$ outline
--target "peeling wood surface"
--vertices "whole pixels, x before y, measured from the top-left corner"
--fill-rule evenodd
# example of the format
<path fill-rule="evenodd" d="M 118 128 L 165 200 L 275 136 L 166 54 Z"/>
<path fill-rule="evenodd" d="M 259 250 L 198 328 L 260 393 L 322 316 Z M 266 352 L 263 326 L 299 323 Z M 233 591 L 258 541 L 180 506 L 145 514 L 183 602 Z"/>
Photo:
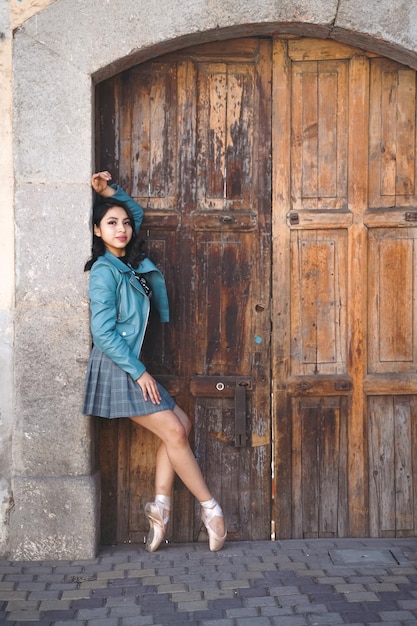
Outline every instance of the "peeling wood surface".
<path fill-rule="evenodd" d="M 417 475 L 413 463 L 415 443 L 416 345 L 416 259 L 415 168 L 416 73 L 395 63 L 331 42 L 277 40 L 274 45 L 273 162 L 273 306 L 272 363 L 276 394 L 274 398 L 275 486 L 274 515 L 278 537 L 362 536 L 403 536 L 417 533 L 415 498 Z"/>
<path fill-rule="evenodd" d="M 271 510 L 270 358 L 270 248 L 271 192 L 270 164 L 271 114 L 271 41 L 246 40 L 230 43 L 227 49 L 213 45 L 194 48 L 136 67 L 101 86 L 98 95 L 100 116 L 98 153 L 101 167 L 106 167 L 145 208 L 146 214 L 143 231 L 150 255 L 164 272 L 169 290 L 173 322 L 162 329 L 152 320 L 143 355 L 149 370 L 175 385 L 176 399 L 194 421 L 194 449 L 210 488 L 225 508 L 231 539 L 269 538 Z M 118 518 L 106 535 L 116 534 L 118 541 L 141 541 L 148 528 L 142 514 L 144 503 L 152 497 L 155 439 L 141 429 L 122 423 L 114 438 L 126 465 L 117 467 L 119 477 Z M 176 540 L 198 540 L 201 522 L 194 500 L 177 484 L 171 536 Z M 212 393 L 217 384 L 226 386 L 226 393 Z M 105 475 L 117 468 L 102 468 Z M 230 377 L 237 381 L 230 387 Z"/>

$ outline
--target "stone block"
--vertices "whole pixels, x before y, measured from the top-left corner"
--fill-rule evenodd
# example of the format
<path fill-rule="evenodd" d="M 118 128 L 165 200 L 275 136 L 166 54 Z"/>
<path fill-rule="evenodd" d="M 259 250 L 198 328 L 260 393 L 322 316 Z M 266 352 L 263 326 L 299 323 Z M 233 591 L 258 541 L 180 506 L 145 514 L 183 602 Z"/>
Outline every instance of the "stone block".
<path fill-rule="evenodd" d="M 16 474 L 35 475 L 87 474 L 91 472 L 94 465 L 94 421 L 81 414 L 86 363 L 89 346 L 89 340 L 86 309 L 57 302 L 49 305 L 27 304 L 17 310 L 16 349 L 15 363 L 16 373 L 16 415 L 14 461 Z"/>
<path fill-rule="evenodd" d="M 98 473 L 92 476 L 80 476 L 72 478 L 67 476 L 57 477 L 18 477 L 13 480 L 13 490 L 15 507 L 10 520 L 9 548 L 8 559 L 20 561 L 42 561 L 54 559 L 85 559 L 94 558 L 98 547 L 99 487 Z"/>
<path fill-rule="evenodd" d="M 37 38 L 28 37 L 21 29 L 15 34 L 13 62 L 14 100 L 14 128 L 15 176 L 18 183 L 22 180 L 49 184 L 89 180 L 92 166 L 92 151 L 80 146 L 91 146 L 93 142 L 92 131 L 92 94 L 93 88 L 90 76 L 80 72 L 75 59 L 72 63 L 53 51 Z M 62 21 L 62 26 L 68 34 L 70 30 Z M 49 230 L 44 233 L 53 235 L 54 231 Z M 71 23 L 76 24 L 79 20 L 74 21 L 72 16 Z"/>

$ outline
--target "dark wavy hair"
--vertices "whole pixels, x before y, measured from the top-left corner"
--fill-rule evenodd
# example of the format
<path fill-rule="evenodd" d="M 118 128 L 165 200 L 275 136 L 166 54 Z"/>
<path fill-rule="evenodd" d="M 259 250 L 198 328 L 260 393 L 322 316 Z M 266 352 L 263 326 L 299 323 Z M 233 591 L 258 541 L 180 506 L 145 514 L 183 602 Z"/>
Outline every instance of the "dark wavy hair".
<path fill-rule="evenodd" d="M 102 239 L 94 234 L 94 226 L 99 227 L 102 220 L 110 208 L 114 206 L 121 206 L 126 212 L 131 222 L 133 233 L 132 237 L 126 248 L 126 261 L 133 267 L 137 267 L 145 255 L 143 249 L 144 241 L 139 239 L 138 234 L 135 234 L 136 228 L 134 217 L 131 211 L 123 202 L 115 200 L 112 197 L 106 198 L 99 197 L 94 203 L 92 213 L 93 234 L 92 249 L 91 257 L 86 263 L 84 267 L 84 271 L 89 271 L 97 259 L 105 253 L 106 249 Z"/>

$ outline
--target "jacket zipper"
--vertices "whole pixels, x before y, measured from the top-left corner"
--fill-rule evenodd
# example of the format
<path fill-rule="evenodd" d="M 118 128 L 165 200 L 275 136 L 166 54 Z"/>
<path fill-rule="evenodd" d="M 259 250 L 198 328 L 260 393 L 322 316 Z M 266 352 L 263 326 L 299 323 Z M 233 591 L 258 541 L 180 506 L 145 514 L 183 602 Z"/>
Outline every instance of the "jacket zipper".
<path fill-rule="evenodd" d="M 139 358 L 143 344 L 145 334 L 148 323 L 150 312 L 150 303 L 148 298 L 141 290 L 137 288 L 137 286 L 135 282 L 132 282 L 131 285 L 141 293 L 146 298 L 147 302 L 147 311 L 145 323 L 143 327 L 142 335 L 140 340 L 139 349 L 138 353 L 137 358 Z M 137 282 L 137 280 L 132 271 L 132 275 L 133 279 Z M 129 281 L 130 283 L 130 278 Z"/>

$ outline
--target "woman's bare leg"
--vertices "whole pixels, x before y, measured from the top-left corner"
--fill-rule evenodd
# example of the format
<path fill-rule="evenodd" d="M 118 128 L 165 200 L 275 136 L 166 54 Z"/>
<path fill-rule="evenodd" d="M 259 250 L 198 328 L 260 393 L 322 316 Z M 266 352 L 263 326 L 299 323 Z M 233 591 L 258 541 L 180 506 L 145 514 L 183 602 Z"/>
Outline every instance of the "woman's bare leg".
<path fill-rule="evenodd" d="M 160 438 L 163 446 L 158 449 L 156 489 L 162 489 L 166 491 L 156 491 L 170 496 L 175 472 L 199 502 L 209 501 L 213 497 L 206 484 L 188 441 L 189 427 L 189 421 L 187 415 L 176 405 L 173 411 L 168 410 L 130 418 L 135 422 L 152 432 Z M 214 531 L 221 537 L 225 531 L 224 519 L 217 515 L 212 521 L 211 525 Z M 165 492 L 169 489 L 169 493 Z"/>
<path fill-rule="evenodd" d="M 170 496 L 171 494 L 174 480 L 175 472 L 168 455 L 165 443 L 161 441 L 157 451 L 156 462 L 155 485 L 155 493 Z M 181 408 L 176 405 L 173 410 L 185 429 L 188 438 L 191 429 L 191 424 L 189 418 Z"/>

